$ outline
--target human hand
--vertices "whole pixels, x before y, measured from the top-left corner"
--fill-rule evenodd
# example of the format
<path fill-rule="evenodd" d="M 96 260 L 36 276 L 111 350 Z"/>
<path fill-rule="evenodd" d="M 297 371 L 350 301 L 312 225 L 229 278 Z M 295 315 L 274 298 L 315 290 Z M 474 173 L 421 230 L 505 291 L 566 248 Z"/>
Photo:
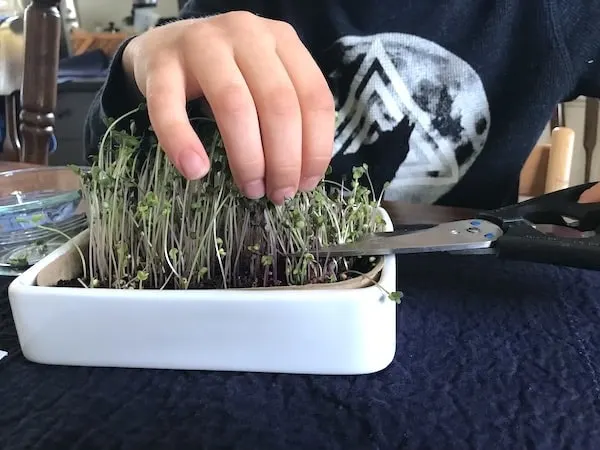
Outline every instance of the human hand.
<path fill-rule="evenodd" d="M 123 53 L 123 67 L 146 98 L 149 117 L 160 144 L 178 170 L 189 179 L 200 179 L 209 171 L 209 162 L 206 152 L 189 122 L 186 109 L 186 101 L 204 96 L 210 106 L 223 140 L 234 179 L 241 191 L 249 198 L 260 198 L 266 194 L 277 205 L 294 195 L 299 190 L 312 190 L 323 176 L 332 156 L 335 118 L 334 101 L 324 76 L 291 26 L 285 23 L 261 18 L 246 12 L 232 12 L 208 18 L 185 20 L 152 29 L 130 41 Z"/>
<path fill-rule="evenodd" d="M 592 187 L 583 192 L 579 199 L 579 202 L 584 203 L 593 203 L 600 202 L 600 183 L 597 183 Z"/>

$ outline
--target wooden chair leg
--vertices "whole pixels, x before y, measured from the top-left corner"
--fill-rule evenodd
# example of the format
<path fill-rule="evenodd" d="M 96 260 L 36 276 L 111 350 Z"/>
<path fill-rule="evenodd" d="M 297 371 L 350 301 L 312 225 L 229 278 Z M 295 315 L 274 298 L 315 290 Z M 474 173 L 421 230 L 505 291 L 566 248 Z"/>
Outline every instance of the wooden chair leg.
<path fill-rule="evenodd" d="M 569 187 L 571 183 L 571 175 L 575 135 L 574 130 L 566 127 L 557 127 L 552 130 L 551 144 L 537 145 L 526 160 L 521 172 L 519 190 L 519 196 L 522 200 Z"/>
<path fill-rule="evenodd" d="M 21 123 L 20 127 L 22 136 L 22 162 L 47 165 L 48 159 L 49 147 L 54 130 L 57 86 L 61 25 L 61 21 L 59 9 L 60 0 L 33 0 L 25 10 L 25 51 L 21 106 L 22 110 L 20 115 Z"/>
<path fill-rule="evenodd" d="M 19 134 L 18 118 L 19 116 L 19 103 L 18 99 L 19 93 L 15 92 L 6 98 L 5 112 L 7 136 L 12 148 L 11 154 L 6 156 L 4 159 L 12 161 L 21 161 L 21 142 Z"/>
<path fill-rule="evenodd" d="M 551 149 L 548 160 L 548 166 L 546 174 L 545 193 L 549 193 L 569 187 L 570 183 L 572 163 L 573 158 L 575 133 L 572 129 L 564 127 L 559 127 L 552 130 L 551 143 Z"/>

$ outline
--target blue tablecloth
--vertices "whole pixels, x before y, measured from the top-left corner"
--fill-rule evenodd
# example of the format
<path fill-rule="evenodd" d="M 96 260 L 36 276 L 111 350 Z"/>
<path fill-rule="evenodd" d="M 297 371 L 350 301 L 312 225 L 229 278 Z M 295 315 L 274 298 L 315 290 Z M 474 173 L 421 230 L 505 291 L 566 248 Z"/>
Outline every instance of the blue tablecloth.
<path fill-rule="evenodd" d="M 345 450 L 354 449 L 512 449 L 599 449 L 600 441 L 600 274 L 572 269 L 503 261 L 481 256 L 413 255 L 399 258 L 399 283 L 407 296 L 398 308 L 398 349 L 394 363 L 386 370 L 373 375 L 342 377 L 176 371 L 105 369 L 42 366 L 28 362 L 19 354 L 6 298 L 0 304 L 0 346 L 12 354 L 0 362 L 0 448 L 4 450 L 99 449 L 265 449 Z"/>

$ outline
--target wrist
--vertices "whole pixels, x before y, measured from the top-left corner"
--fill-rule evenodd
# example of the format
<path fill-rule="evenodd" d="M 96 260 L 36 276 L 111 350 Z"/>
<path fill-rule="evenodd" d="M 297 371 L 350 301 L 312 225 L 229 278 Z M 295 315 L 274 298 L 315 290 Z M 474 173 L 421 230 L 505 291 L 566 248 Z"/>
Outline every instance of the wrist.
<path fill-rule="evenodd" d="M 123 71 L 127 92 L 130 93 L 132 99 L 138 102 L 144 101 L 144 97 L 137 84 L 135 77 L 134 61 L 135 57 L 137 38 L 137 36 L 132 38 L 127 42 L 125 44 L 121 56 L 121 66 Z"/>

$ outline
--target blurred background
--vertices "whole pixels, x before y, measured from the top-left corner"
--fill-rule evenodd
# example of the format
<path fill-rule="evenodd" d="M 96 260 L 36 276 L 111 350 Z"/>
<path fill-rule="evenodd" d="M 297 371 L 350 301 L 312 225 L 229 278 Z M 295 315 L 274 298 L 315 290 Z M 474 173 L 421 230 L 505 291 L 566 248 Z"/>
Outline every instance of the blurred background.
<path fill-rule="evenodd" d="M 54 145 L 48 163 L 53 166 L 70 164 L 87 165 L 83 147 L 83 122 L 92 99 L 103 83 L 111 57 L 125 39 L 159 24 L 175 19 L 184 1 L 172 0 L 60 0 L 62 27 Z M 0 160 L 15 161 L 19 158 L 9 129 L 14 114 L 18 117 L 24 48 L 22 14 L 29 0 L 0 0 Z"/>

